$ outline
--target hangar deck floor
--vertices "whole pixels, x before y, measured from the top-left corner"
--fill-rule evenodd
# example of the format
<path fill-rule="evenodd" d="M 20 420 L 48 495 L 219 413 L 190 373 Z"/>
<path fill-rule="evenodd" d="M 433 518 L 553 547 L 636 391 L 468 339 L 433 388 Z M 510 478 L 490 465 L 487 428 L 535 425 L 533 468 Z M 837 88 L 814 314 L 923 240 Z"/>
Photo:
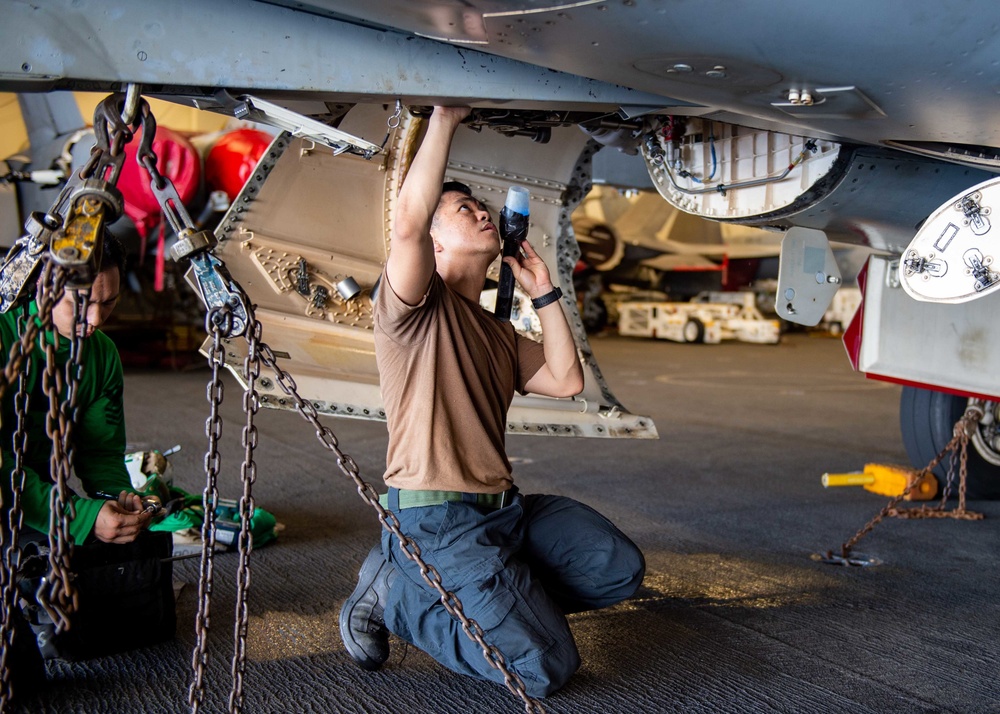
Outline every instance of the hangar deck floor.
<path fill-rule="evenodd" d="M 822 489 L 822 472 L 860 470 L 866 462 L 905 462 L 898 429 L 898 388 L 852 374 L 838 341 L 792 334 L 778 347 L 741 344 L 693 346 L 615 337 L 595 338 L 593 347 L 614 392 L 633 412 L 654 416 L 662 439 L 640 442 L 512 437 L 508 444 L 521 490 L 569 494 L 603 511 L 639 544 L 647 556 L 648 575 L 636 598 L 613 609 L 571 617 L 585 664 L 568 686 L 544 702 L 548 712 L 619 714 L 687 712 L 1000 712 L 999 503 L 972 502 L 969 507 L 987 513 L 984 522 L 887 520 L 857 548 L 884 561 L 878 567 L 846 569 L 814 563 L 809 554 L 836 548 L 883 507 L 886 500 L 858 488 Z M 256 500 L 286 526 L 278 542 L 254 553 L 245 712 L 387 713 L 523 712 L 523 707 L 505 689 L 454 675 L 395 639 L 389 663 L 378 673 L 361 672 L 347 656 L 336 632 L 339 606 L 354 586 L 358 566 L 378 535 L 379 524 L 297 414 L 261 411 Z M 179 596 L 177 641 L 132 653 L 78 664 L 49 663 L 50 689 L 24 707 L 30 712 L 185 712 L 197 591 L 197 560 L 177 562 L 174 576 L 188 583 Z M 172 459 L 177 486 L 200 492 L 204 444 L 206 370 L 181 373 L 132 372 L 126 376 L 128 434 L 135 449 L 183 447 Z M 207 711 L 227 711 L 236 555 L 216 558 Z M 382 423 L 330 420 L 346 451 L 357 460 L 366 479 L 380 487 L 386 440 Z M 238 497 L 240 402 L 235 383 L 228 377 L 221 494 Z"/>

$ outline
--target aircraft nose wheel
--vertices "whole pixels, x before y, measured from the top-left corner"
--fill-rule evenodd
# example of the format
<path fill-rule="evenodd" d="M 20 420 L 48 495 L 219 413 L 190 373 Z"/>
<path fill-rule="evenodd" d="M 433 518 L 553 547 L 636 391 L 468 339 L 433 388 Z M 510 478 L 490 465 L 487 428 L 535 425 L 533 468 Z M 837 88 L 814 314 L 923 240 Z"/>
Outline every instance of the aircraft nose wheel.
<path fill-rule="evenodd" d="M 960 419 L 969 405 L 978 404 L 985 414 L 970 439 L 972 447 L 968 451 L 967 480 L 967 496 L 971 499 L 1000 499 L 1000 403 L 986 400 L 974 399 L 913 387 L 904 386 L 900 403 L 900 423 L 904 446 L 913 465 L 918 468 L 925 467 L 951 439 L 955 423 Z M 947 479 L 948 459 L 933 470 L 942 489 Z M 951 494 L 952 499 L 957 497 L 957 471 Z"/>
<path fill-rule="evenodd" d="M 968 400 L 969 405 L 978 405 L 983 411 L 984 416 L 979 422 L 976 430 L 971 436 L 971 441 L 979 455 L 986 461 L 996 467 L 1000 467 L 1000 403 L 981 399 L 972 398 Z"/>

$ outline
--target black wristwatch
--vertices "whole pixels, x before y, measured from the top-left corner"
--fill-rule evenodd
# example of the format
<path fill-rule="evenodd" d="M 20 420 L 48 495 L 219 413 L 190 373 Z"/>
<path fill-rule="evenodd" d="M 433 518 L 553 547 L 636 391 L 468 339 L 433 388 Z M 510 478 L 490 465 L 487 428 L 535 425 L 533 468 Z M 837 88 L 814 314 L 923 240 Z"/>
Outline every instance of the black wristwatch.
<path fill-rule="evenodd" d="M 531 300 L 532 307 L 537 310 L 547 305 L 560 299 L 563 294 L 560 288 L 558 286 L 553 288 L 553 290 L 537 298 Z"/>

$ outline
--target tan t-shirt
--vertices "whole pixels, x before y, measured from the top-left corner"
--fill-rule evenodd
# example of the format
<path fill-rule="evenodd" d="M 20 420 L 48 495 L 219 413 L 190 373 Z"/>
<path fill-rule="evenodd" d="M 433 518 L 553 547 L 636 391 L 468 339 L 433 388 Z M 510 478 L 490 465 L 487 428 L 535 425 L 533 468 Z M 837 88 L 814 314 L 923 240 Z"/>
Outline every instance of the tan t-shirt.
<path fill-rule="evenodd" d="M 509 322 L 501 322 L 483 308 L 450 289 L 436 272 L 421 303 L 411 307 L 397 297 L 383 274 L 374 309 L 374 341 L 389 435 L 385 481 L 388 486 L 405 489 L 498 493 L 512 486 L 511 468 L 505 452 L 506 415 L 515 390 L 523 392 L 525 384 L 545 362 L 542 345 L 517 334 Z"/>

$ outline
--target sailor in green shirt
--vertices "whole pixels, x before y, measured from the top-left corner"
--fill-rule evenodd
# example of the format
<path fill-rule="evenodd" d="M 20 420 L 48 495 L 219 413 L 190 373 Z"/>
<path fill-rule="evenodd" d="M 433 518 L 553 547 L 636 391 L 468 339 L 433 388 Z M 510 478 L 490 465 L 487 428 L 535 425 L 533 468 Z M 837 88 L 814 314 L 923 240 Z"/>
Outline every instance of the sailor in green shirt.
<path fill-rule="evenodd" d="M 86 325 L 78 326 L 84 333 L 81 376 L 78 388 L 78 416 L 72 434 L 75 454 L 73 468 L 87 495 L 71 495 L 76 513 L 69 530 L 74 542 L 80 545 L 92 537 L 108 543 L 130 543 L 148 525 L 152 515 L 144 511 L 140 498 L 134 493 L 123 461 L 126 442 L 123 406 L 123 378 L 121 362 L 115 344 L 97 328 L 108 319 L 117 303 L 125 255 L 119 242 L 106 231 L 100 271 L 90 290 Z M 45 428 L 49 400 L 42 388 L 45 354 L 40 340 L 55 343 L 57 360 L 62 368 L 69 356 L 71 327 L 74 307 L 69 291 L 53 309 L 53 323 L 59 339 L 51 331 L 38 338 L 26 363 L 29 401 L 26 417 L 27 447 L 24 456 L 25 478 L 22 502 L 26 527 L 48 533 L 52 482 L 49 472 L 51 444 Z M 4 505 L 11 504 L 11 473 L 14 465 L 13 436 L 18 424 L 14 406 L 16 382 L 7 389 L 2 402 L 0 482 Z M 18 319 L 37 319 L 37 305 L 32 301 L 27 307 L 28 315 L 19 307 L 0 315 L 0 364 L 6 364 L 12 344 L 20 339 Z"/>

